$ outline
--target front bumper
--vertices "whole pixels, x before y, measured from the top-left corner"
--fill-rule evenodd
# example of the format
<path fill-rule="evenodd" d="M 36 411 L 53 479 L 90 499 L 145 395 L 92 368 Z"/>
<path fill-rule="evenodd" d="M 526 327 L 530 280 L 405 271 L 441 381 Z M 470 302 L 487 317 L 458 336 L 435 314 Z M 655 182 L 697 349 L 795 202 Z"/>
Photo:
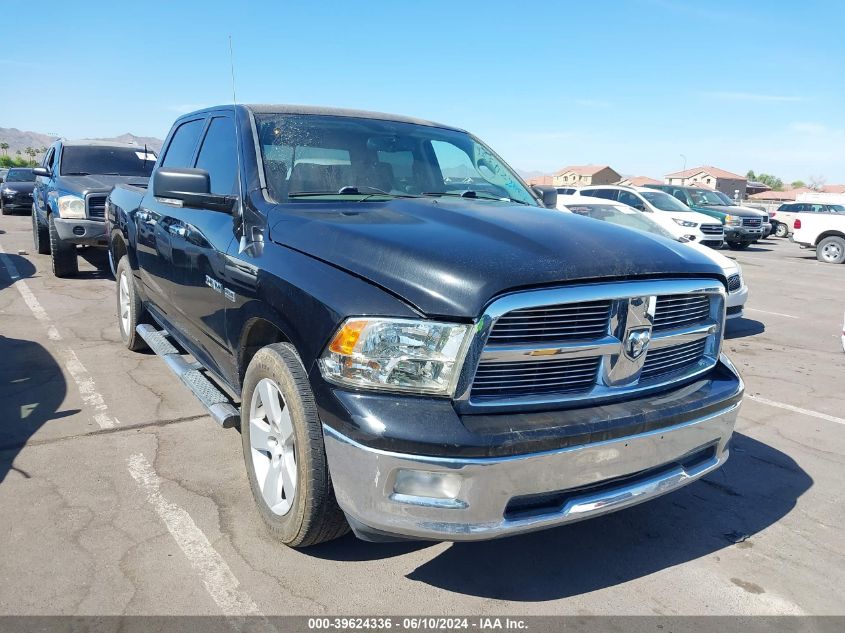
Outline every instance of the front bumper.
<path fill-rule="evenodd" d="M 324 424 L 324 439 L 336 498 L 358 536 L 367 540 L 402 538 L 455 541 L 492 539 L 557 526 L 597 516 L 637 504 L 680 488 L 718 468 L 729 457 L 728 445 L 739 410 L 743 384 L 726 358 L 722 361 L 733 377 L 730 397 L 725 397 L 722 406 L 709 407 L 696 417 L 685 419 L 667 414 L 661 425 L 640 424 L 639 431 L 618 437 L 525 454 L 486 458 L 426 456 L 379 449 L 358 442 Z M 460 482 L 451 496 L 422 496 L 395 492 L 400 471 L 421 471 Z M 682 389 L 703 393 L 712 388 L 703 380 Z M 608 420 L 600 420 L 602 407 L 594 407 L 598 426 L 607 426 Z M 653 416 L 654 411 L 639 411 L 638 416 Z"/>
<path fill-rule="evenodd" d="M 726 319 L 733 319 L 743 317 L 743 308 L 747 300 L 748 294 L 748 289 L 744 282 L 740 289 L 727 295 L 726 304 L 727 311 L 726 315 Z"/>
<path fill-rule="evenodd" d="M 725 241 L 729 242 L 738 241 L 745 241 L 749 242 L 755 240 L 761 239 L 763 235 L 762 227 L 753 228 L 725 225 Z"/>
<path fill-rule="evenodd" d="M 31 210 L 33 202 L 32 196 L 17 196 L 11 197 L 4 195 L 2 197 L 2 201 L 4 208 L 11 210 Z"/>
<path fill-rule="evenodd" d="M 82 245 L 107 245 L 107 240 L 104 221 L 100 220 L 80 219 L 71 219 L 55 218 L 55 222 L 56 230 L 61 240 L 70 243 Z"/>

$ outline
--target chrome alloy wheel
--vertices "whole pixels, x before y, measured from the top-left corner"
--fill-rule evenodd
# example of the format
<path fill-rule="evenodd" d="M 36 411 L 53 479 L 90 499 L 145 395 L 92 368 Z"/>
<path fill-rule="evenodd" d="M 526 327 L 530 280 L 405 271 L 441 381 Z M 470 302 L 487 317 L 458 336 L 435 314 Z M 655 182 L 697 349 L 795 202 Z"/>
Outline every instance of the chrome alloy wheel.
<path fill-rule="evenodd" d="M 842 249 L 841 245 L 835 242 L 828 242 L 822 249 L 822 257 L 827 261 L 832 262 L 836 262 L 842 257 Z"/>
<path fill-rule="evenodd" d="M 297 486 L 297 468 L 295 456 L 295 439 L 290 413 L 278 385 L 272 379 L 264 378 L 256 386 L 253 392 L 250 406 L 249 427 L 252 463 L 256 480 L 261 490 L 263 498 L 269 509 L 276 515 L 286 515 L 292 506 Z"/>
<path fill-rule="evenodd" d="M 119 296 L 120 318 L 123 331 L 127 336 L 131 336 L 130 325 L 130 302 L 129 281 L 127 273 L 125 271 L 120 275 L 119 286 Z"/>

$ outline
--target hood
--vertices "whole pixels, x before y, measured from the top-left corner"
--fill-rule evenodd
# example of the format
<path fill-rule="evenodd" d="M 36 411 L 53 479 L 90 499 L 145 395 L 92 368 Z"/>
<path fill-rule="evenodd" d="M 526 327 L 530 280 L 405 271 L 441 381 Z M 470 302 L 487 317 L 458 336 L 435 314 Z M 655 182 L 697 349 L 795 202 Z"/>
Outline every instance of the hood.
<path fill-rule="evenodd" d="M 741 269 L 738 262 L 729 258 L 708 246 L 705 246 L 697 242 L 685 242 L 684 245 L 697 251 L 710 259 L 721 268 L 726 278 L 735 273 L 740 272 Z"/>
<path fill-rule="evenodd" d="M 59 176 L 56 185 L 57 189 L 72 193 L 77 193 L 83 195 L 94 192 L 109 191 L 117 184 L 140 184 L 145 186 L 148 182 L 149 178 L 141 176 L 130 176 L 96 175 L 92 175 L 85 176 Z"/>
<path fill-rule="evenodd" d="M 758 211 L 738 206 L 728 205 L 708 205 L 699 207 L 699 208 L 742 217 L 759 217 L 763 215 L 763 213 Z"/>
<path fill-rule="evenodd" d="M 269 211 L 270 240 L 322 260 L 383 287 L 430 316 L 475 318 L 492 298 L 509 291 L 533 287 L 641 277 L 685 276 L 722 277 L 722 270 L 710 258 L 677 242 L 620 227 L 612 224 L 554 210 L 495 202 L 436 199 L 399 199 L 382 203 L 305 203 L 297 205 L 280 205 Z"/>
<path fill-rule="evenodd" d="M 9 189 L 13 190 L 17 192 L 32 192 L 34 189 L 35 182 L 3 182 L 0 186 L 0 188 L 5 189 Z"/>

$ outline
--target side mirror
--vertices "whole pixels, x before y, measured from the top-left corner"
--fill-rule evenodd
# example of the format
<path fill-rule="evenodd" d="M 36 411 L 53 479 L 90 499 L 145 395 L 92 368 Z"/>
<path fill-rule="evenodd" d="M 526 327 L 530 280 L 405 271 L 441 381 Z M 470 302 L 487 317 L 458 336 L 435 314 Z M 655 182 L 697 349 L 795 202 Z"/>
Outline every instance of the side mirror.
<path fill-rule="evenodd" d="M 190 168 L 163 168 L 155 171 L 153 175 L 152 192 L 156 198 L 160 198 L 180 201 L 184 207 L 204 209 L 229 213 L 234 210 L 236 197 L 210 193 L 210 176 L 206 170 Z"/>
<path fill-rule="evenodd" d="M 556 208 L 557 198 L 558 195 L 555 187 L 546 185 L 533 185 L 531 188 L 534 193 L 542 200 L 543 205 L 547 208 L 552 209 Z"/>
<path fill-rule="evenodd" d="M 647 212 L 651 211 L 642 203 L 639 203 L 635 205 L 634 204 L 634 208 L 642 212 Z"/>
<path fill-rule="evenodd" d="M 33 175 L 37 176 L 48 177 L 52 176 L 51 171 L 48 167 L 35 167 L 32 171 Z"/>

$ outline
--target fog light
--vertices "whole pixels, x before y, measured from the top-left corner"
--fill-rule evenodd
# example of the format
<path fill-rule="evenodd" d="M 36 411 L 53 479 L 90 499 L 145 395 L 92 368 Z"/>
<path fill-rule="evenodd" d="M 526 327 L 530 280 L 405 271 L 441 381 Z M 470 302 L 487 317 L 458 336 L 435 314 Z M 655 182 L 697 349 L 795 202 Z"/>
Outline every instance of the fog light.
<path fill-rule="evenodd" d="M 461 477 L 455 474 L 402 469 L 398 471 L 394 485 L 394 493 L 401 495 L 453 500 L 457 498 L 461 487 Z"/>
<path fill-rule="evenodd" d="M 78 236 L 80 236 L 84 235 L 85 231 L 84 227 L 79 226 L 75 226 L 73 229 L 73 233 Z"/>
<path fill-rule="evenodd" d="M 690 241 L 694 241 L 696 240 L 696 236 L 692 235 L 686 235 L 683 237 Z"/>

